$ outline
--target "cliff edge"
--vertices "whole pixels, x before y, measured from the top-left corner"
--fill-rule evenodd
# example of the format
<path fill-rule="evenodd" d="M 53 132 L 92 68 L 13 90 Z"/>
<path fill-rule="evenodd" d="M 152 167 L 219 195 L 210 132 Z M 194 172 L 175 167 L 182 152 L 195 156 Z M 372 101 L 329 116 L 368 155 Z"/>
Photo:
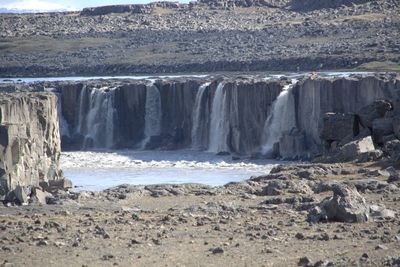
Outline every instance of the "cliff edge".
<path fill-rule="evenodd" d="M 40 191 L 39 185 L 45 188 L 48 183 L 62 178 L 62 173 L 59 166 L 59 159 L 61 150 L 58 118 L 57 109 L 57 96 L 47 93 L 11 93 L 13 94 L 2 93 L 0 96 L 0 199 L 17 200 L 22 204 L 26 202 L 36 186 Z"/>

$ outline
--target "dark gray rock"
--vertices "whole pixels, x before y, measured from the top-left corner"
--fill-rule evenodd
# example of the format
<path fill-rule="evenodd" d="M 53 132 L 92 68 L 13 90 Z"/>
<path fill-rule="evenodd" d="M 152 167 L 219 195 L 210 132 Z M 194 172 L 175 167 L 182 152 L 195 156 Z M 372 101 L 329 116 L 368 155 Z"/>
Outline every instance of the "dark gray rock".
<path fill-rule="evenodd" d="M 25 188 L 19 185 L 17 185 L 14 191 L 15 196 L 19 204 L 24 205 L 28 204 L 28 197 L 27 188 Z"/>
<path fill-rule="evenodd" d="M 352 223 L 362 223 L 368 221 L 369 213 L 369 208 L 365 200 L 357 191 L 355 187 L 347 186 L 339 184 L 333 185 L 333 197 L 327 198 L 324 200 L 317 206 L 309 212 L 308 219 L 311 222 L 318 222 L 322 220 L 332 221 L 336 221 Z"/>
<path fill-rule="evenodd" d="M 377 119 L 382 118 L 386 115 L 387 112 L 393 109 L 392 103 L 386 100 L 377 100 L 372 103 L 360 109 L 357 113 L 360 118 L 360 122 L 362 126 L 370 128 L 373 128 L 373 121 Z"/>
<path fill-rule="evenodd" d="M 393 122 L 391 118 L 379 118 L 374 120 L 373 119 L 372 126 L 373 140 L 378 144 L 382 145 L 385 141 L 384 137 L 393 134 Z"/>
<path fill-rule="evenodd" d="M 342 141 L 345 137 L 349 136 L 352 138 L 359 134 L 359 126 L 357 117 L 353 114 L 348 113 L 342 114 L 344 113 L 326 113 L 323 117 L 323 127 L 320 135 L 322 140 L 326 141 L 326 142 L 330 143 L 334 141 Z"/>

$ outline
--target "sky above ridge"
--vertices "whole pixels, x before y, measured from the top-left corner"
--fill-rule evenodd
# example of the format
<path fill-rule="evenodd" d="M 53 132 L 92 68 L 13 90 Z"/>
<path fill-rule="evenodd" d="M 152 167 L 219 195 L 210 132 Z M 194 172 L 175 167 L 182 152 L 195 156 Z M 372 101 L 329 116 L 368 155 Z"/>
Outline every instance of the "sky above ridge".
<path fill-rule="evenodd" d="M 84 0 L 86 1 L 78 0 L 17 0 L 0 0 L 0 9 L 17 10 L 38 10 L 43 11 L 50 10 L 79 10 L 85 7 L 90 7 L 106 5 L 121 4 L 135 4 L 153 2 L 149 0 Z M 186 2 L 188 1 L 182 0 L 179 2 Z"/>

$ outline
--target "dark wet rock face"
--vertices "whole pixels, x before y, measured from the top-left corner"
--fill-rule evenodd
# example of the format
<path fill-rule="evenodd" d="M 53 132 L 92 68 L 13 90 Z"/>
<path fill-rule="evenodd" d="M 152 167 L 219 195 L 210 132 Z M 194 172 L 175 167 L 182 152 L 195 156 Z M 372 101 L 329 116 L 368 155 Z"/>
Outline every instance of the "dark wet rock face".
<path fill-rule="evenodd" d="M 199 150 L 206 150 L 210 149 L 214 152 L 235 153 L 249 155 L 260 150 L 265 121 L 271 109 L 272 104 L 282 89 L 281 81 L 264 81 L 260 79 L 234 79 L 228 78 L 221 80 L 210 78 L 205 80 L 192 78 L 179 80 L 165 79 L 151 83 L 147 81 L 100 81 L 80 83 L 71 83 L 67 82 L 47 85 L 56 88 L 61 98 L 62 114 L 66 124 L 62 133 L 62 145 L 65 150 L 84 150 L 94 148 L 133 148 L 162 149 L 166 150 L 184 148 L 193 148 Z M 213 145 L 210 139 L 210 132 L 219 120 L 227 122 L 220 130 L 221 137 Z M 216 97 L 218 91 L 223 95 L 220 99 Z"/>

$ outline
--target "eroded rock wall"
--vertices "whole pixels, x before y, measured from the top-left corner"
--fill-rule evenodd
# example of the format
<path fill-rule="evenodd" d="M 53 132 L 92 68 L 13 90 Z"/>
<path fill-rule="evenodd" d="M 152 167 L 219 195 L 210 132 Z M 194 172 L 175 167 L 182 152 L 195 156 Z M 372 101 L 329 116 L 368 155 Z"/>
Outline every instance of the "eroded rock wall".
<path fill-rule="evenodd" d="M 68 126 L 68 133 L 62 133 L 63 148 L 69 150 L 101 148 L 129 148 L 170 149 L 191 148 L 216 152 L 231 152 L 241 154 L 250 154 L 259 151 L 262 144 L 263 127 L 271 108 L 272 104 L 282 89 L 281 81 L 271 81 L 248 79 L 208 78 L 210 79 L 157 80 L 153 82 L 149 81 L 106 81 L 65 83 L 51 84 L 61 96 L 62 114 Z M 216 126 L 223 124 L 219 132 L 219 137 L 217 141 L 224 144 L 217 147 L 211 147 L 210 136 L 212 117 Z M 221 103 L 214 103 L 218 88 L 223 89 Z"/>
<path fill-rule="evenodd" d="M 304 156 L 308 153 L 311 154 L 317 154 L 323 151 L 321 138 L 320 138 L 324 114 L 329 112 L 340 113 L 357 113 L 359 110 L 377 100 L 382 99 L 389 100 L 393 105 L 392 116 L 397 117 L 400 113 L 400 80 L 395 78 L 372 76 L 366 77 L 334 78 L 329 79 L 325 78 L 311 78 L 301 81 L 293 88 L 292 93 L 295 99 L 296 129 L 297 134 L 294 134 L 293 139 L 299 138 L 304 139 L 304 151 L 283 151 L 288 157 L 294 156 L 298 153 Z"/>
<path fill-rule="evenodd" d="M 60 138 L 58 117 L 57 110 L 57 99 L 55 95 L 48 93 L 14 93 L 10 94 L 0 93 L 0 197 L 13 190 L 19 185 L 25 187 L 38 186 L 40 182 L 46 182 L 61 178 L 62 174 L 59 167 L 60 147 Z"/>

